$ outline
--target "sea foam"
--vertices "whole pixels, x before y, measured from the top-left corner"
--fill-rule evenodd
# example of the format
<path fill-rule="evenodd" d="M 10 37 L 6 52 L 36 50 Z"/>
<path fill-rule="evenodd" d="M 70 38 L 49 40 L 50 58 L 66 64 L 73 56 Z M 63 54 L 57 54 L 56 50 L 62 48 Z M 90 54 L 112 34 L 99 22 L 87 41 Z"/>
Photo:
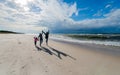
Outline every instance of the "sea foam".
<path fill-rule="evenodd" d="M 92 40 L 82 39 L 77 39 L 65 36 L 66 35 L 58 34 L 52 34 L 50 37 L 50 39 L 57 40 L 65 41 L 70 42 L 78 43 L 82 43 L 95 44 L 105 45 L 114 46 L 120 46 L 120 41 L 112 41 L 108 40 L 110 41 L 106 40 L 96 40 L 90 39 Z"/>

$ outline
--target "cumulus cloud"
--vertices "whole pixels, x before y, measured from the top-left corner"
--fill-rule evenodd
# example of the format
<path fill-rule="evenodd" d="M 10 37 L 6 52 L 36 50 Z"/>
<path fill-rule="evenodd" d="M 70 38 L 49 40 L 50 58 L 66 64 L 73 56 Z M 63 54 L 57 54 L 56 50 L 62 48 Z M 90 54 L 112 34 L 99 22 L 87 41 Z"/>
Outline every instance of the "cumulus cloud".
<path fill-rule="evenodd" d="M 97 19 L 89 19 L 81 21 L 75 22 L 75 25 L 79 27 L 77 28 L 97 28 L 106 26 L 110 27 L 108 26 L 119 26 L 120 28 L 120 9 L 116 9 L 118 10 L 111 11 L 110 13 L 104 15 L 105 18 Z"/>
<path fill-rule="evenodd" d="M 7 29 L 16 31 L 31 32 L 40 32 L 41 30 L 49 28 L 51 30 L 68 29 L 72 29 L 89 28 L 96 28 L 100 27 L 116 25 L 116 26 L 120 26 L 120 9 L 115 9 L 117 10 L 112 11 L 109 13 L 104 15 L 104 18 L 98 19 L 85 19 L 80 21 L 76 21 L 70 17 L 74 14 L 77 16 L 79 14 L 77 13 L 83 10 L 78 9 L 76 3 L 70 4 L 68 4 L 62 1 L 62 0 L 3 0 L 5 1 L 1 1 L 0 6 L 1 7 L 0 10 L 0 25 L 1 29 Z M 24 2 L 22 3 L 21 1 L 22 1 Z M 107 5 L 106 7 L 108 7 Z M 98 14 L 99 16 L 99 13 Z"/>
<path fill-rule="evenodd" d="M 75 13 L 76 14 L 78 12 L 76 7 L 76 3 L 74 3 L 70 5 L 60 0 L 7 0 L 5 1 L 1 1 L 0 6 L 1 6 L 0 11 L 1 12 L 0 15 L 1 19 L 0 17 L 0 25 L 5 26 L 10 29 L 10 28 L 14 29 L 19 28 L 19 30 L 25 28 L 23 29 L 28 29 L 30 28 L 34 30 L 38 30 L 38 32 L 40 28 L 40 31 L 43 27 L 43 29 L 46 28 L 56 27 L 57 22 L 63 21 L 64 19 L 69 18 Z"/>
<path fill-rule="evenodd" d="M 111 11 L 110 13 L 104 15 L 104 18 L 90 19 L 86 19 L 79 21 L 75 21 L 72 19 L 68 19 L 64 20 L 64 22 L 59 23 L 61 27 L 57 28 L 61 30 L 63 30 L 61 29 L 66 30 L 72 30 L 87 29 L 94 29 L 99 28 L 106 27 L 110 28 L 108 27 L 114 27 L 112 26 L 120 28 L 120 9 L 116 9 L 118 10 Z"/>

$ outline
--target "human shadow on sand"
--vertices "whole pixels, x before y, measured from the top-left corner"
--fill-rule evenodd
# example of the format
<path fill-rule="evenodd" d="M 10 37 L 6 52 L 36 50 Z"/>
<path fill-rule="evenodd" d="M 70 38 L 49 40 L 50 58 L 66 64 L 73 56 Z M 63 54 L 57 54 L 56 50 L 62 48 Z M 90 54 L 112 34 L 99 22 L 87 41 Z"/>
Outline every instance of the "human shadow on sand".
<path fill-rule="evenodd" d="M 37 46 L 36 47 L 38 51 L 43 51 L 51 55 L 53 55 L 53 52 L 52 52 L 48 49 L 44 47 L 41 47 L 41 48 Z"/>
<path fill-rule="evenodd" d="M 76 60 L 75 58 L 65 53 L 53 48 L 49 46 L 48 47 L 50 48 L 42 47 L 41 48 L 37 46 L 36 47 L 38 51 L 43 51 L 51 55 L 55 55 L 56 56 L 60 59 L 62 59 L 62 56 L 66 57 L 70 57 L 71 59 Z M 52 50 L 52 51 L 51 52 L 51 50 Z"/>
<path fill-rule="evenodd" d="M 61 56 L 73 58 L 71 59 L 76 60 L 75 58 L 63 52 L 53 48 L 49 46 L 48 46 L 51 50 L 57 53 L 57 58 L 58 56 L 61 60 L 63 58 Z"/>

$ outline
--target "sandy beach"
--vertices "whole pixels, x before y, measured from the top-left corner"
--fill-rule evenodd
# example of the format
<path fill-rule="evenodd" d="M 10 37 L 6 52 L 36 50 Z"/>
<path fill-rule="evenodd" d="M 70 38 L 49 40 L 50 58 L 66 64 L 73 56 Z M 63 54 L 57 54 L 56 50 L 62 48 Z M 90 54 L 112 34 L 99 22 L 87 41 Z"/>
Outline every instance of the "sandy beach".
<path fill-rule="evenodd" d="M 49 46 L 46 46 L 45 41 L 42 45 L 42 47 L 39 47 L 39 43 L 38 42 L 37 47 L 34 46 L 33 37 L 33 35 L 15 34 L 0 34 L 0 75 L 120 75 L 120 47 L 105 46 L 97 45 L 91 44 L 93 45 L 85 44 L 80 44 L 82 45 L 77 44 L 64 42 L 60 41 L 50 40 L 49 42 Z"/>

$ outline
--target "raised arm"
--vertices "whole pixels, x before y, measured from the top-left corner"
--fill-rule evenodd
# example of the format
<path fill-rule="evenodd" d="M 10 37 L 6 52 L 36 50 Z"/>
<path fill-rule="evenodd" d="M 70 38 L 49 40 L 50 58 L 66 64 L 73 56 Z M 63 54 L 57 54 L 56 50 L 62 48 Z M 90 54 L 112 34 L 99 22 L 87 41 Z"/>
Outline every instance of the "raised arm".
<path fill-rule="evenodd" d="M 42 33 L 46 34 L 43 30 Z"/>
<path fill-rule="evenodd" d="M 38 36 L 38 40 L 40 37 L 40 33 Z"/>

